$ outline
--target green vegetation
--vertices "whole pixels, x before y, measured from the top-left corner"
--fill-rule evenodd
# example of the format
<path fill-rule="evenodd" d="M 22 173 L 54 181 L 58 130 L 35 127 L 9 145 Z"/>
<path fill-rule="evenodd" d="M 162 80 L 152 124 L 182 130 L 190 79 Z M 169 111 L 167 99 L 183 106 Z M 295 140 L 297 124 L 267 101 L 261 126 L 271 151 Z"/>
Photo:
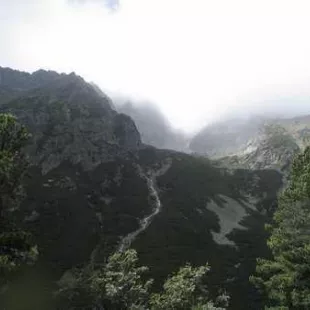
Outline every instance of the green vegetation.
<path fill-rule="evenodd" d="M 158 294 L 153 294 L 150 301 L 151 309 L 161 310 L 170 309 L 216 309 L 220 310 L 227 306 L 229 298 L 227 295 L 223 294 L 217 298 L 215 303 L 208 300 L 208 292 L 202 285 L 202 279 L 209 270 L 208 264 L 207 265 L 194 268 L 188 264 L 184 267 L 181 267 L 177 273 L 166 280 L 163 286 L 163 292 Z"/>
<path fill-rule="evenodd" d="M 257 271 L 257 275 L 251 279 L 264 293 L 267 299 L 267 309 L 295 310 L 310 309 L 310 199 L 310 147 L 307 147 L 303 154 L 298 155 L 293 162 L 289 185 L 279 197 L 279 204 L 274 216 L 272 224 L 266 227 L 272 233 L 268 241 L 268 245 L 272 252 L 273 257 L 269 260 L 263 259 L 258 259 Z"/>
<path fill-rule="evenodd" d="M 18 207 L 23 195 L 23 189 L 21 183 L 22 179 L 27 168 L 27 162 L 21 150 L 25 144 L 29 136 L 26 129 L 18 123 L 12 115 L 6 114 L 0 114 L 0 222 L 1 226 L 0 237 L 0 264 L 1 284 L 6 283 L 7 276 L 12 272 L 17 270 L 22 264 L 34 261 L 37 254 L 36 248 L 32 244 L 30 235 L 27 233 L 18 229 L 12 219 L 12 212 Z"/>
<path fill-rule="evenodd" d="M 137 266 L 138 259 L 136 251 L 132 250 L 128 250 L 125 252 L 119 252 L 110 256 L 106 264 L 94 268 L 90 267 L 80 270 L 77 269 L 66 276 L 60 282 L 60 288 L 57 295 L 61 309 L 106 309 L 150 309 L 155 310 L 210 309 L 219 310 L 225 308 L 218 308 L 217 305 L 227 305 L 228 297 L 225 295 L 220 296 L 215 303 L 208 301 L 206 288 L 202 286 L 202 280 L 209 268 L 207 265 L 196 268 L 187 265 L 179 270 L 176 274 L 168 278 L 165 282 L 161 293 L 152 294 L 150 289 L 153 281 L 144 279 L 148 268 Z"/>
<path fill-rule="evenodd" d="M 21 184 L 22 180 L 27 168 L 27 162 L 22 152 L 22 148 L 25 144 L 29 136 L 25 127 L 21 126 L 12 115 L 6 114 L 0 114 L 0 288 L 1 302 L 11 294 L 12 290 L 12 284 L 22 268 L 27 265 L 31 264 L 36 260 L 37 254 L 37 249 L 33 242 L 30 234 L 20 229 L 14 220 L 13 211 L 18 208 L 23 196 L 23 188 Z"/>

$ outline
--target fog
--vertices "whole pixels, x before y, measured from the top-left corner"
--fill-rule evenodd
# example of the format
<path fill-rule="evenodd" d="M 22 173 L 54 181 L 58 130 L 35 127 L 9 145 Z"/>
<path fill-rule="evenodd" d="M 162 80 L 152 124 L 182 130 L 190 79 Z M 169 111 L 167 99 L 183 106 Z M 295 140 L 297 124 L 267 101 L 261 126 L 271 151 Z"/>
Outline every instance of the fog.
<path fill-rule="evenodd" d="M 142 141 L 146 144 L 154 146 L 158 148 L 167 149 L 171 149 L 184 152 L 189 152 L 189 144 L 190 140 L 193 135 L 193 132 L 189 133 L 179 129 L 175 129 L 169 121 L 156 105 L 148 101 L 141 101 L 131 98 L 118 96 L 112 97 L 116 109 L 120 112 L 129 115 L 134 120 L 138 130 L 140 131 Z"/>
<path fill-rule="evenodd" d="M 271 0 L 124 0 L 0 0 L 0 65 L 31 72 L 40 68 L 68 72 L 74 71 L 89 81 L 93 81 L 109 94 L 133 98 L 137 101 L 156 105 L 172 127 L 192 133 L 208 123 L 231 117 L 265 113 L 278 116 L 292 116 L 310 112 L 310 42 L 307 37 L 310 26 L 309 12 L 310 6 L 309 1 Z"/>

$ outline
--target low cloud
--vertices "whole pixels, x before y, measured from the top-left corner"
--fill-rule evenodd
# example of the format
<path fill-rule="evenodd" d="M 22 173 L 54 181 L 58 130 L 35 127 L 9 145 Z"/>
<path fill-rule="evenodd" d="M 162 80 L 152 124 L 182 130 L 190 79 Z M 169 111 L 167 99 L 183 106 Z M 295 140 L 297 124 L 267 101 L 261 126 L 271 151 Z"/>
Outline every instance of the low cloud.
<path fill-rule="evenodd" d="M 307 38 L 310 25 L 308 1 L 270 1 L 226 0 L 222 1 L 208 0 L 132 0 L 128 1 L 96 0 L 11 0 L 0 2 L 0 34 L 1 46 L 0 55 L 1 65 L 29 71 L 42 68 L 68 72 L 74 71 L 112 93 L 122 94 L 155 102 L 174 127 L 192 131 L 211 121 L 233 114 L 262 113 L 295 113 L 307 112 L 310 76 L 310 42 Z"/>
<path fill-rule="evenodd" d="M 116 10 L 119 8 L 119 4 L 120 4 L 119 0 L 67 0 L 70 5 L 75 5 L 75 4 L 79 5 L 96 3 L 97 4 L 106 6 L 107 8 L 112 10 Z"/>

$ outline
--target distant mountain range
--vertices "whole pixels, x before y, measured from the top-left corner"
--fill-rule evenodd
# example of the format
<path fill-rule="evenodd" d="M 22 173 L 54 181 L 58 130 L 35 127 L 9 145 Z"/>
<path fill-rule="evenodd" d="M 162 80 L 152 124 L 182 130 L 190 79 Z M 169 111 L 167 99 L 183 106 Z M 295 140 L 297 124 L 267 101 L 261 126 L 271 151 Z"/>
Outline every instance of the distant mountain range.
<path fill-rule="evenodd" d="M 309 142 L 310 134 L 310 115 L 308 116 L 296 117 L 284 119 L 276 118 L 253 117 L 246 119 L 232 119 L 228 121 L 216 123 L 206 127 L 197 134 L 191 141 L 189 146 L 192 151 L 199 154 L 207 156 L 231 167 L 241 167 L 251 169 L 259 169 L 270 168 L 277 169 L 284 172 L 288 169 L 294 155 L 303 150 Z"/>
<path fill-rule="evenodd" d="M 134 120 L 141 135 L 142 142 L 146 144 L 154 146 L 161 149 L 169 149 L 204 156 L 214 160 L 219 164 L 232 168 L 260 169 L 269 168 L 276 169 L 282 172 L 288 171 L 291 161 L 295 154 L 303 150 L 309 141 L 310 135 L 310 115 L 301 116 L 289 118 L 278 118 L 270 116 L 257 116 L 227 119 L 222 121 L 215 122 L 202 128 L 197 134 L 193 135 L 185 134 L 174 130 L 167 120 L 153 104 L 149 103 L 138 103 L 132 100 L 117 97 L 114 101 L 116 110 L 128 115 Z"/>

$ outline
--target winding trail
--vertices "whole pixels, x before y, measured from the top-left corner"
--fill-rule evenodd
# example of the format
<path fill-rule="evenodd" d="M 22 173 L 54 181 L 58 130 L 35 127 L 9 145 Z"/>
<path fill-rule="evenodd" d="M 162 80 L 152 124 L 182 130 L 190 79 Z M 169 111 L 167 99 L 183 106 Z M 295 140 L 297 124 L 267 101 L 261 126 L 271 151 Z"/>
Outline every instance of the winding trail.
<path fill-rule="evenodd" d="M 122 252 L 128 249 L 139 234 L 143 232 L 151 223 L 154 217 L 160 212 L 162 208 L 162 204 L 160 200 L 158 192 L 155 185 L 156 177 L 160 176 L 166 173 L 171 166 L 171 162 L 169 162 L 164 165 L 158 170 L 154 172 L 154 171 L 145 174 L 140 166 L 138 166 L 138 170 L 141 177 L 143 177 L 146 181 L 149 192 L 149 196 L 153 198 L 154 202 L 154 205 L 152 213 L 143 218 L 139 222 L 139 228 L 136 230 L 123 237 L 118 246 L 118 251 Z"/>

